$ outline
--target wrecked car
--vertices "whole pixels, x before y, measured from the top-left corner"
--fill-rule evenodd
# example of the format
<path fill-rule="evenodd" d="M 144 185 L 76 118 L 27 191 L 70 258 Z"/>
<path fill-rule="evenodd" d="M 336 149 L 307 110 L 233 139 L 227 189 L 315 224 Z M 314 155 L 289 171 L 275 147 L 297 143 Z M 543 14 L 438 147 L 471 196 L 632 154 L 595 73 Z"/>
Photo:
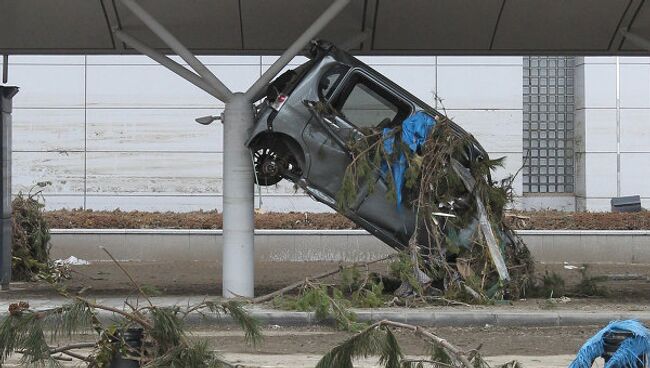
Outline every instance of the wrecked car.
<path fill-rule="evenodd" d="M 257 110 L 256 121 L 248 145 L 253 155 L 256 184 L 264 186 L 273 185 L 284 179 L 293 182 L 317 200 L 340 212 L 364 229 L 395 249 L 405 249 L 414 231 L 416 220 L 415 212 L 406 202 L 403 207 L 388 199 L 391 189 L 379 167 L 371 190 L 365 185 L 360 186 L 354 204 L 342 210 L 336 199 L 341 188 L 346 169 L 352 160 L 349 142 L 400 125 L 408 118 L 418 114 L 424 114 L 435 121 L 444 118 L 442 114 L 348 53 L 325 41 L 315 41 L 310 51 L 310 60 L 296 68 L 281 75 L 269 85 L 266 98 Z M 473 138 L 467 153 L 473 159 L 480 159 L 488 153 Z M 459 134 L 471 136 L 455 123 L 449 122 L 452 129 Z"/>

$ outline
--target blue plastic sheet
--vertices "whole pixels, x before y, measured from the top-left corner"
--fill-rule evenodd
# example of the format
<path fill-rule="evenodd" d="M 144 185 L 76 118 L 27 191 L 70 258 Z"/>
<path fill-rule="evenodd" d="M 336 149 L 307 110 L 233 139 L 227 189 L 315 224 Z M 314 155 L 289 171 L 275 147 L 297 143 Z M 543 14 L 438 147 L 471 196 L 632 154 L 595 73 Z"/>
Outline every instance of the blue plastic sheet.
<path fill-rule="evenodd" d="M 632 332 L 633 336 L 625 340 L 606 364 L 604 368 L 625 368 L 636 367 L 640 356 L 650 353 L 650 331 L 642 324 L 635 320 L 625 320 L 623 321 L 614 321 L 585 342 L 585 343 L 580 349 L 574 361 L 570 364 L 569 368 L 591 368 L 595 359 L 603 355 L 605 351 L 604 342 L 604 338 L 606 334 L 612 331 L 627 331 Z"/>
<path fill-rule="evenodd" d="M 401 141 L 407 145 L 412 152 L 415 152 L 422 147 L 431 131 L 436 123 L 435 119 L 425 112 L 420 111 L 404 120 L 402 124 Z M 391 166 L 391 170 L 395 185 L 397 206 L 401 209 L 402 197 L 402 191 L 405 179 L 404 175 L 407 168 L 408 164 L 405 154 L 401 152 L 398 158 Z M 395 136 L 392 129 L 384 128 L 383 133 L 384 145 L 384 149 L 388 154 L 392 154 L 395 149 Z M 387 172 L 388 168 L 388 164 L 382 163 L 382 172 Z"/>

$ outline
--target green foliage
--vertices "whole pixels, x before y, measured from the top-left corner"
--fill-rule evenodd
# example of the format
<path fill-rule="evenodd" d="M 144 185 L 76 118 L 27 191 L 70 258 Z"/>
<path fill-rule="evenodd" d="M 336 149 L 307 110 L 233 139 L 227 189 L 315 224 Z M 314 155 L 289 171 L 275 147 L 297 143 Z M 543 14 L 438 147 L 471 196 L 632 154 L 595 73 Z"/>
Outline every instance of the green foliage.
<path fill-rule="evenodd" d="M 211 350 L 205 340 L 201 340 L 189 346 L 183 345 L 170 347 L 170 349 L 163 354 L 158 356 L 141 367 L 146 368 L 184 368 L 188 367 L 205 368 L 220 368 L 230 366 L 225 364 L 214 351 Z"/>
<path fill-rule="evenodd" d="M 163 353 L 173 347 L 180 345 L 181 340 L 186 337 L 182 320 L 179 315 L 180 309 L 179 307 L 158 307 L 156 308 L 151 308 L 150 313 L 153 326 L 149 332 L 152 338 L 158 345 L 160 353 Z"/>
<path fill-rule="evenodd" d="M 49 347 L 43 329 L 43 320 L 41 315 L 31 312 L 22 313 L 11 315 L 5 318 L 0 326 L 0 363 L 3 363 L 14 351 L 19 350 L 24 352 L 23 356 L 21 360 L 21 364 L 30 364 L 40 362 L 44 364 L 50 361 Z"/>
<path fill-rule="evenodd" d="M 361 273 L 358 267 L 342 267 L 340 273 L 340 285 L 342 289 L 346 292 L 351 293 L 358 289 L 362 284 L 363 281 Z"/>
<path fill-rule="evenodd" d="M 314 312 L 318 320 L 325 320 L 331 317 L 339 329 L 347 331 L 357 331 L 366 325 L 356 322 L 356 314 L 349 310 L 349 308 L 376 308 L 385 305 L 384 285 L 381 279 L 375 274 L 371 273 L 367 270 L 362 274 L 357 266 L 341 268 L 340 279 L 340 285 L 314 283 L 307 280 L 300 290 L 298 296 L 277 296 L 273 301 L 274 306 L 282 309 Z"/>
<path fill-rule="evenodd" d="M 354 368 L 353 361 L 358 358 L 365 358 L 375 355 L 379 356 L 379 362 L 382 367 L 391 368 L 400 368 L 400 362 L 403 356 L 399 345 L 395 337 L 387 327 L 377 327 L 367 329 L 345 341 L 328 352 L 323 357 L 318 363 L 316 368 Z"/>
<path fill-rule="evenodd" d="M 413 289 L 419 293 L 422 293 L 422 285 L 418 281 L 414 273 L 414 270 L 417 266 L 413 259 L 412 255 L 407 252 L 400 252 L 397 257 L 390 263 L 389 268 L 391 276 L 409 284 Z"/>
<path fill-rule="evenodd" d="M 356 314 L 348 309 L 351 305 L 350 300 L 346 298 L 341 290 L 335 287 L 307 282 L 302 289 L 300 295 L 296 297 L 279 297 L 274 300 L 275 306 L 280 306 L 284 309 L 314 312 L 318 320 L 325 320 L 329 318 L 333 319 L 338 329 L 346 331 L 358 331 L 366 325 L 356 322 Z"/>
<path fill-rule="evenodd" d="M 49 328 L 50 338 L 53 340 L 59 337 L 70 337 L 75 334 L 83 333 L 87 333 L 93 330 L 98 324 L 94 311 L 84 302 L 79 300 L 74 300 L 73 302 L 45 313 L 45 318 L 46 324 Z"/>
<path fill-rule="evenodd" d="M 207 310 L 216 315 L 221 316 L 226 314 L 233 318 L 233 320 L 239 324 L 240 328 L 245 332 L 245 341 L 254 345 L 258 343 L 262 340 L 261 327 L 259 321 L 254 318 L 244 309 L 242 304 L 236 301 L 217 302 L 211 301 L 205 301 L 204 304 Z"/>
<path fill-rule="evenodd" d="M 384 287 L 383 282 L 371 282 L 370 284 L 353 292 L 351 296 L 351 300 L 352 306 L 359 308 L 377 308 L 383 306 L 385 302 L 383 295 L 384 293 Z"/>
<path fill-rule="evenodd" d="M 359 139 L 355 139 L 348 142 L 348 147 L 353 154 L 353 158 L 351 162 L 347 167 L 342 182 L 341 187 L 337 193 L 336 202 L 339 210 L 345 213 L 356 204 L 358 195 L 364 186 L 367 187 L 368 194 L 373 192 L 376 179 L 383 162 L 389 167 L 385 174 L 388 179 L 388 185 L 387 200 L 396 203 L 395 186 L 392 176 L 392 171 L 390 167 L 398 155 L 399 150 L 395 150 L 392 154 L 386 152 L 383 142 L 388 137 L 383 137 L 383 133 L 370 132 Z M 415 170 L 407 171 L 405 174 L 413 183 L 419 174 Z M 399 136 L 401 131 L 401 126 L 393 130 L 389 136 Z"/>
<path fill-rule="evenodd" d="M 357 193 L 363 192 L 364 185 L 373 186 L 382 165 L 387 165 L 389 169 L 382 171 L 390 188 L 389 193 L 391 201 L 395 196 L 395 185 L 390 166 L 403 154 L 407 160 L 403 190 L 404 206 L 416 213 L 417 227 L 414 235 L 421 259 L 411 261 L 407 254 L 391 265 L 391 274 L 410 285 L 420 296 L 424 292 L 413 270 L 417 267 L 431 278 L 435 287 L 460 296 L 467 296 L 463 285 L 470 285 L 483 298 L 472 296 L 469 300 L 516 298 L 525 296 L 533 281 L 533 264 L 531 256 L 522 240 L 508 228 L 504 221 L 505 208 L 512 199 L 512 177 L 499 183 L 491 181 L 491 171 L 503 166 L 504 158 L 491 159 L 482 153 L 477 154 L 476 143 L 471 135 L 458 132 L 445 116 L 437 116 L 437 123 L 421 149 L 414 153 L 401 140 L 401 126 L 392 130 L 395 140 L 394 151 L 389 155 L 384 148 L 384 137 L 379 134 L 371 134 L 349 145 L 354 157 L 346 169 L 342 186 L 337 197 L 337 203 L 344 212 L 355 206 Z M 479 229 L 479 214 L 477 210 L 479 201 L 485 207 L 488 219 L 495 234 L 512 280 L 507 283 L 502 282 L 489 252 L 487 241 Z M 452 162 L 457 162 L 471 172 L 472 186 L 464 181 L 453 167 Z M 453 261 L 458 258 L 466 260 L 463 270 Z M 474 282 L 475 277 L 481 281 Z"/>
<path fill-rule="evenodd" d="M 47 269 L 49 264 L 50 236 L 49 227 L 44 216 L 44 206 L 41 193 L 44 187 L 50 184 L 49 182 L 43 182 L 36 184 L 34 188 L 39 188 L 36 192 L 32 193 L 32 191 L 26 194 L 20 192 L 12 202 L 13 219 L 12 272 L 12 279 L 19 281 L 29 281 L 33 279 L 35 275 Z"/>
<path fill-rule="evenodd" d="M 142 367 L 202 367 L 211 368 L 231 366 L 223 361 L 203 340 L 190 340 L 184 324 L 184 319 L 192 313 L 208 313 L 231 316 L 245 332 L 246 341 L 252 344 L 261 340 L 261 333 L 258 321 L 251 317 L 239 302 L 231 301 L 220 303 L 212 301 L 204 301 L 198 304 L 184 309 L 178 306 L 168 307 L 159 307 L 151 304 L 144 307 L 138 307 L 125 303 L 129 310 L 116 309 L 91 302 L 79 296 L 71 295 L 54 283 L 55 290 L 72 302 L 61 307 L 40 311 L 31 310 L 28 303 L 23 302 L 11 304 L 9 308 L 9 315 L 0 321 L 0 368 L 11 354 L 22 353 L 21 364 L 25 366 L 59 366 L 53 355 L 60 351 L 70 352 L 83 347 L 93 349 L 91 354 L 87 356 L 81 355 L 89 368 L 108 367 L 116 354 L 126 355 L 138 360 Z M 60 343 L 64 337 L 69 338 L 76 334 L 87 333 L 93 330 L 98 334 L 95 342 L 81 345 L 75 344 L 54 349 L 48 345 L 48 339 Z M 134 350 L 125 339 L 127 330 L 142 330 L 142 350 Z M 114 319 L 108 323 L 101 322 L 96 316 L 97 309 L 119 314 L 122 319 Z"/>
<path fill-rule="evenodd" d="M 379 366 L 390 368 L 422 368 L 426 367 L 491 368 L 476 350 L 468 355 L 447 341 L 417 326 L 385 320 L 376 323 L 357 333 L 332 349 L 321 358 L 316 368 L 354 368 L 353 362 L 357 359 L 378 356 Z M 404 357 L 398 340 L 393 332 L 394 329 L 404 329 L 424 342 L 430 354 L 431 359 L 409 359 Z M 506 368 L 521 368 L 516 361 L 499 367 Z"/>
<path fill-rule="evenodd" d="M 4 318 L 0 326 L 0 366 L 14 351 L 22 351 L 21 364 L 29 364 L 37 366 L 58 366 L 57 362 L 51 357 L 48 339 L 53 340 L 58 337 L 70 337 L 74 334 L 89 331 L 95 320 L 94 315 L 85 303 L 75 302 L 61 307 L 43 311 L 32 311 L 27 303 L 22 302 L 10 305 L 10 315 Z"/>

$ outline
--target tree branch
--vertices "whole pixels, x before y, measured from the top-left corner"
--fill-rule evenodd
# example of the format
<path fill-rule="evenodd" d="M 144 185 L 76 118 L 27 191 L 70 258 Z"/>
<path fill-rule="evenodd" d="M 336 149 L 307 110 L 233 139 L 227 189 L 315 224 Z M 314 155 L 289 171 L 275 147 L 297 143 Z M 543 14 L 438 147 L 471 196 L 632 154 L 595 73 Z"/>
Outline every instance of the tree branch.
<path fill-rule="evenodd" d="M 111 259 L 118 267 L 129 279 L 134 286 L 145 299 L 146 299 L 150 306 L 153 306 L 153 304 L 148 296 L 143 290 L 139 284 L 135 280 L 132 276 L 113 256 L 105 247 L 101 246 L 100 245 L 100 249 L 102 249 Z"/>
<path fill-rule="evenodd" d="M 322 279 L 327 277 L 332 276 L 346 269 L 350 269 L 359 266 L 367 266 L 394 258 L 397 255 L 393 254 L 382 258 L 364 263 L 351 265 L 351 266 L 340 267 L 335 270 L 331 270 L 306 278 L 312 281 Z M 272 300 L 276 297 L 298 288 L 304 285 L 306 281 L 301 281 L 294 283 L 268 294 L 255 298 L 251 300 L 253 304 L 256 304 Z"/>
<path fill-rule="evenodd" d="M 88 348 L 94 348 L 96 345 L 96 343 L 78 343 L 76 344 L 72 344 L 55 348 L 50 348 L 50 354 L 63 353 L 69 350 Z"/>
<path fill-rule="evenodd" d="M 418 326 L 387 320 L 383 320 L 371 326 L 379 327 L 380 326 L 390 326 L 398 328 L 407 329 L 413 331 L 417 335 L 447 350 L 454 355 L 455 358 L 466 368 L 474 368 L 464 352 L 454 345 L 432 333 Z"/>
<path fill-rule="evenodd" d="M 130 320 L 139 324 L 143 327 L 148 329 L 152 329 L 153 325 L 148 321 L 134 314 L 126 312 L 116 308 L 97 304 L 81 297 L 75 295 L 75 299 L 79 300 L 87 304 L 91 308 L 109 311 L 122 316 Z"/>

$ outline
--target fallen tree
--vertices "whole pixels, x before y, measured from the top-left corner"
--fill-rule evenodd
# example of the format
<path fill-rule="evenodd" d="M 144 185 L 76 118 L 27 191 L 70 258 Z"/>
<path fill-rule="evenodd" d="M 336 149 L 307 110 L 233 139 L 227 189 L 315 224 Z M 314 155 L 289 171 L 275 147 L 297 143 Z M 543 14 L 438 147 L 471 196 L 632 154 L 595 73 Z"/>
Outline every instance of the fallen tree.
<path fill-rule="evenodd" d="M 353 368 L 355 359 L 363 357 L 378 356 L 380 366 L 387 368 L 401 368 L 405 367 L 422 368 L 426 367 L 489 368 L 489 364 L 481 357 L 478 349 L 466 352 L 445 339 L 440 337 L 428 330 L 415 325 L 386 320 L 382 320 L 367 327 L 332 349 L 319 361 L 316 368 Z M 397 338 L 392 330 L 406 330 L 418 337 L 426 344 L 430 353 L 430 357 L 422 359 L 404 357 Z M 499 366 L 501 368 L 521 368 L 519 362 L 513 361 Z"/>
<path fill-rule="evenodd" d="M 59 367 L 62 360 L 79 362 L 90 368 L 100 368 L 112 366 L 116 361 L 131 360 L 141 367 L 192 367 L 218 368 L 236 366 L 225 360 L 202 339 L 191 339 L 184 322 L 188 316 L 194 313 L 217 316 L 229 315 L 242 329 L 247 343 L 256 344 L 262 337 L 259 322 L 251 317 L 240 302 L 205 300 L 194 305 L 161 307 L 154 304 L 145 291 L 109 253 L 117 266 L 128 276 L 139 296 L 135 303 L 126 298 L 123 308 L 100 304 L 80 294 L 72 294 L 59 284 L 55 274 L 45 278 L 59 294 L 69 302 L 59 307 L 42 310 L 33 310 L 28 302 L 22 301 L 10 304 L 7 316 L 0 321 L 0 367 L 14 354 L 22 355 L 20 362 L 21 366 Z M 80 343 L 54 344 L 72 340 L 73 335 L 84 334 L 94 336 L 93 341 Z M 100 310 L 113 315 L 108 321 L 99 316 Z"/>
<path fill-rule="evenodd" d="M 401 126 L 379 132 L 371 132 L 361 139 L 348 143 L 354 157 L 347 169 L 338 200 L 342 212 L 356 202 L 360 186 L 365 185 L 372 191 L 378 170 L 391 189 L 389 194 L 398 206 L 403 206 L 415 212 L 416 225 L 409 243 L 410 257 L 401 257 L 407 265 L 402 273 L 405 284 L 400 293 L 405 296 L 410 293 L 442 295 L 454 300 L 481 301 L 522 297 L 533 282 L 533 260 L 523 241 L 508 227 L 505 215 L 506 205 L 512 201 L 512 177 L 497 183 L 491 179 L 491 172 L 503 163 L 503 159 L 490 160 L 471 135 L 454 130 L 452 124 L 445 116 L 438 116 L 429 132 L 415 137 Z"/>
<path fill-rule="evenodd" d="M 35 275 L 46 270 L 52 266 L 49 259 L 50 243 L 50 229 L 45 215 L 42 191 L 50 182 L 39 182 L 27 193 L 20 192 L 12 202 L 13 221 L 12 226 L 12 280 L 17 281 L 31 281 Z"/>

